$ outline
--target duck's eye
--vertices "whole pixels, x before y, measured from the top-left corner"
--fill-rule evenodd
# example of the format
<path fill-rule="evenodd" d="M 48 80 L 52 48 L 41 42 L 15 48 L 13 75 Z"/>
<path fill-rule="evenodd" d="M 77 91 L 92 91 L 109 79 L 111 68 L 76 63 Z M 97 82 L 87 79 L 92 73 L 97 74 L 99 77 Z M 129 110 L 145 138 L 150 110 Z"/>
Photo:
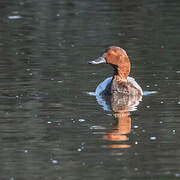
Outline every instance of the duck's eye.
<path fill-rule="evenodd" d="M 112 50 L 111 49 L 109 53 L 115 55 L 116 55 L 116 52 Z"/>

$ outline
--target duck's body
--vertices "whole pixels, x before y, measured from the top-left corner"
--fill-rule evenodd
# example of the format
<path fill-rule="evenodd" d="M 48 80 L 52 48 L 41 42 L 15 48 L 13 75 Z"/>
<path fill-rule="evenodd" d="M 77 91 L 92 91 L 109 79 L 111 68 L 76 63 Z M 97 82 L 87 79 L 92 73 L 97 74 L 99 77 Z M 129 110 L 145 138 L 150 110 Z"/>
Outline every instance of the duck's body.
<path fill-rule="evenodd" d="M 128 76 L 127 78 L 127 82 L 119 82 L 113 79 L 113 77 L 110 77 L 106 79 L 97 86 L 96 91 L 96 95 L 112 95 L 114 93 L 119 93 L 125 95 L 133 95 L 142 96 L 143 94 L 143 92 L 141 88 L 135 80 L 134 78 Z"/>
<path fill-rule="evenodd" d="M 134 78 L 128 76 L 130 72 L 130 62 L 128 57 L 126 53 L 122 48 L 114 46 L 110 46 L 102 56 L 95 60 L 90 62 L 92 64 L 96 64 L 105 63 L 109 64 L 113 67 L 114 71 L 113 77 L 108 78 L 106 79 L 101 83 L 100 83 L 96 89 L 96 95 L 113 95 L 118 94 L 119 97 L 126 96 L 131 96 L 129 97 L 135 96 L 140 99 L 143 94 L 143 92 L 141 88 L 138 84 L 134 79 Z"/>

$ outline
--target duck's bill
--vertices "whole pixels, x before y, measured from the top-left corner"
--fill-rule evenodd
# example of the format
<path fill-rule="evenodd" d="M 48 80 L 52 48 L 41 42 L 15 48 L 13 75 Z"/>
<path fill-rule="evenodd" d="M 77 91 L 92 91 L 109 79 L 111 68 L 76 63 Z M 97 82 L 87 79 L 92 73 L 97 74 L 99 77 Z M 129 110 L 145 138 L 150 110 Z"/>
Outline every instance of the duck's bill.
<path fill-rule="evenodd" d="M 95 60 L 87 62 L 90 64 L 97 64 L 106 63 L 106 61 L 104 57 L 100 57 Z"/>

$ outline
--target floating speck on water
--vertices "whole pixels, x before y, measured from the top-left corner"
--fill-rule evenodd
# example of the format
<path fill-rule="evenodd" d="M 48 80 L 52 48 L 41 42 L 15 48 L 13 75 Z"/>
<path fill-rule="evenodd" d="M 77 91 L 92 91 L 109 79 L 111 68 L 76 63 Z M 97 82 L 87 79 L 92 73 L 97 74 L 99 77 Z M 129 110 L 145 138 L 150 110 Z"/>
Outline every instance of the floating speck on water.
<path fill-rule="evenodd" d="M 164 123 L 162 122 L 164 121 L 160 121 L 160 124 Z"/>
<path fill-rule="evenodd" d="M 165 77 L 165 79 L 170 79 L 167 77 Z"/>
<path fill-rule="evenodd" d="M 83 150 L 80 148 L 78 148 L 77 151 L 80 152 Z"/>
<path fill-rule="evenodd" d="M 140 126 L 135 125 L 134 128 L 138 128 Z"/>
<path fill-rule="evenodd" d="M 154 136 L 150 137 L 150 140 L 154 140 L 158 139 Z"/>
<path fill-rule="evenodd" d="M 149 86 L 151 85 L 146 85 L 147 88 L 151 87 Z"/>
<path fill-rule="evenodd" d="M 57 81 L 58 83 L 62 83 L 64 81 Z"/>
<path fill-rule="evenodd" d="M 18 19 L 23 18 L 19 15 L 11 15 L 13 16 L 8 16 L 8 19 L 15 20 L 13 19 Z"/>
<path fill-rule="evenodd" d="M 57 17 L 61 16 L 59 15 L 61 14 L 56 14 Z"/>
<path fill-rule="evenodd" d="M 177 103 L 180 104 L 180 101 Z"/>
<path fill-rule="evenodd" d="M 146 106 L 146 108 L 150 108 L 150 106 Z"/>
<path fill-rule="evenodd" d="M 56 160 L 51 160 L 51 161 L 53 164 L 57 164 L 59 162 Z"/>
<path fill-rule="evenodd" d="M 19 98 L 18 94 L 16 97 L 17 98 Z"/>
<path fill-rule="evenodd" d="M 14 177 L 11 177 L 10 180 L 15 180 Z"/>
<path fill-rule="evenodd" d="M 28 74 L 31 76 L 34 74 L 30 73 Z"/>
<path fill-rule="evenodd" d="M 76 45 L 72 44 L 71 43 L 71 47 L 74 47 Z"/>
<path fill-rule="evenodd" d="M 165 102 L 162 101 L 159 103 L 163 104 Z"/>
<path fill-rule="evenodd" d="M 138 168 L 134 168 L 134 171 L 138 171 Z"/>
<path fill-rule="evenodd" d="M 77 121 L 82 122 L 86 121 L 84 120 L 86 119 L 80 119 Z"/>
<path fill-rule="evenodd" d="M 135 144 L 138 144 L 137 140 L 136 142 L 135 140 Z"/>
<path fill-rule="evenodd" d="M 25 153 L 28 153 L 28 150 L 24 150 Z"/>
<path fill-rule="evenodd" d="M 112 114 L 107 114 L 107 116 L 112 116 Z"/>
<path fill-rule="evenodd" d="M 90 129 L 107 129 L 105 127 L 101 126 L 91 126 Z"/>
<path fill-rule="evenodd" d="M 143 128 L 142 132 L 146 132 L 145 128 L 144 130 Z"/>
<path fill-rule="evenodd" d="M 154 84 L 155 87 L 159 86 L 157 85 L 159 84 Z"/>
<path fill-rule="evenodd" d="M 177 133 L 176 132 L 176 130 L 173 130 L 173 134 Z"/>
<path fill-rule="evenodd" d="M 46 123 L 50 124 L 53 122 L 49 121 Z"/>
<path fill-rule="evenodd" d="M 176 177 L 180 177 L 180 173 L 176 173 L 175 175 Z"/>
<path fill-rule="evenodd" d="M 176 72 L 176 73 L 180 73 L 180 70 L 179 70 L 177 71 Z"/>
<path fill-rule="evenodd" d="M 55 80 L 53 79 L 55 78 L 51 78 L 51 81 Z"/>

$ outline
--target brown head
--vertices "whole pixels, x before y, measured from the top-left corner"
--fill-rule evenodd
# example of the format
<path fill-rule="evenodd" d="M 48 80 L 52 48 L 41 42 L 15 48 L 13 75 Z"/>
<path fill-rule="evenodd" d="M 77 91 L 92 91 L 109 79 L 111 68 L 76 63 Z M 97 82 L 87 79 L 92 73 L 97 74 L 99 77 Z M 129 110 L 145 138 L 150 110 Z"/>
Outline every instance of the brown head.
<path fill-rule="evenodd" d="M 102 56 L 95 60 L 90 62 L 91 64 L 95 64 L 106 63 L 111 65 L 114 69 L 114 78 L 117 80 L 122 81 L 126 81 L 128 76 L 130 72 L 130 62 L 125 50 L 122 49 L 122 48 L 114 46 L 112 46 L 108 48 Z"/>

